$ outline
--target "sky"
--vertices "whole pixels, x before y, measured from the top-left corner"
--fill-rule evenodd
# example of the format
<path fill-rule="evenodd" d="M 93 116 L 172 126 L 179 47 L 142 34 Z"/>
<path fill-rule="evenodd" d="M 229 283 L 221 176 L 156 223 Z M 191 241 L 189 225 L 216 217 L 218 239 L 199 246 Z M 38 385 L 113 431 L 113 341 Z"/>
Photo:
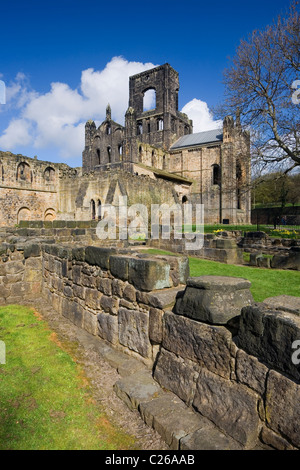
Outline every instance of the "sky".
<path fill-rule="evenodd" d="M 224 99 L 223 70 L 229 66 L 241 39 L 245 39 L 256 29 L 264 29 L 279 14 L 284 13 L 290 4 L 289 0 L 216 0 L 212 2 L 200 0 L 153 0 L 146 2 L 142 0 L 116 0 L 112 2 L 100 0 L 52 0 L 48 2 L 33 0 L 15 0 L 11 2 L 0 0 L 0 79 L 5 85 L 5 105 L 0 93 L 0 150 L 7 151 L 52 162 L 63 162 L 72 167 L 81 166 L 82 152 L 84 148 L 84 128 L 86 120 L 93 119 L 98 126 L 105 118 L 106 105 L 110 103 L 113 119 L 123 125 L 128 104 L 129 76 L 168 62 L 180 75 L 179 109 L 188 114 L 194 125 L 194 132 L 217 128 L 219 124 L 212 115 L 212 109 Z"/>

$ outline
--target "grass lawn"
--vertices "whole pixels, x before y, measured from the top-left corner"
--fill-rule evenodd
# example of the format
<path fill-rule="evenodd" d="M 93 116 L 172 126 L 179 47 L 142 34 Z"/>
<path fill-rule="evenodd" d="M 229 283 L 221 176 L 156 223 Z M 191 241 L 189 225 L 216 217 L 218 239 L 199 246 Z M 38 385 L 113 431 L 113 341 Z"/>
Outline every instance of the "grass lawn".
<path fill-rule="evenodd" d="M 240 277 L 248 279 L 252 284 L 251 291 L 255 301 L 260 302 L 267 298 L 284 294 L 294 296 L 300 296 L 300 271 L 284 270 L 268 269 L 253 267 L 229 265 L 212 261 L 195 258 L 190 258 L 190 276 L 194 277 L 204 275 L 214 275 Z"/>
<path fill-rule="evenodd" d="M 135 449 L 133 437 L 118 430 L 112 425 L 92 397 L 89 384 L 81 369 L 71 357 L 75 352 L 73 344 L 61 344 L 54 333 L 49 330 L 46 324 L 34 310 L 26 307 L 10 305 L 5 307 L 0 307 L 0 340 L 5 342 L 6 350 L 6 364 L 0 364 L 0 450 L 122 450 Z"/>
<path fill-rule="evenodd" d="M 282 294 L 300 297 L 300 272 L 291 270 L 281 270 L 243 266 L 229 265 L 223 263 L 191 257 L 189 258 L 190 266 L 190 277 L 197 277 L 203 275 L 214 275 L 240 277 L 250 280 L 252 284 L 251 291 L 255 301 L 260 302 L 269 297 L 277 296 Z M 166 255 L 172 255 L 176 256 L 176 253 L 153 249 L 148 249 L 147 253 Z"/>

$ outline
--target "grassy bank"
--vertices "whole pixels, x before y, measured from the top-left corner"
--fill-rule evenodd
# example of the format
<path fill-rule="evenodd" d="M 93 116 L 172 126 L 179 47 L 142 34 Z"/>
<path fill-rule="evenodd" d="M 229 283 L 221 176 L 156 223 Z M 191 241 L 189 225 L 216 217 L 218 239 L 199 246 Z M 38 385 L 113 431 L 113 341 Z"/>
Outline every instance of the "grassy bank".
<path fill-rule="evenodd" d="M 227 264 L 191 257 L 189 258 L 190 268 L 190 276 L 195 277 L 203 275 L 214 275 L 240 277 L 250 280 L 252 284 L 251 291 L 256 302 L 260 302 L 268 297 L 277 296 L 282 294 L 300 297 L 300 271 L 268 269 L 245 266 L 227 265 Z M 175 255 L 177 254 L 159 250 L 151 249 L 147 252 L 155 254 L 164 254 Z"/>
<path fill-rule="evenodd" d="M 27 307 L 17 306 L 0 307 L 0 339 L 6 344 L 6 364 L 0 364 L 0 450 L 82 450 L 133 449 L 134 441 L 132 437 L 116 429 L 108 420 L 106 416 L 93 399 L 88 382 L 83 372 L 73 359 L 74 345 L 61 344 L 37 313 Z"/>

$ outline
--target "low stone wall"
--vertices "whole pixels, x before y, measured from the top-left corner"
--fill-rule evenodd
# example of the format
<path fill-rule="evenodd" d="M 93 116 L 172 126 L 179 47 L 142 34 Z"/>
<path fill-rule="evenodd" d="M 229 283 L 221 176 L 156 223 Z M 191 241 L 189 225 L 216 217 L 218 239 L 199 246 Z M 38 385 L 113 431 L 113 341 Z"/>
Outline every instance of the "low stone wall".
<path fill-rule="evenodd" d="M 268 299 L 259 304 L 254 303 L 250 290 L 251 283 L 244 279 L 213 276 L 189 277 L 187 256 L 153 256 L 94 246 L 67 246 L 52 244 L 3 244 L 0 263 L 1 303 L 16 303 L 36 295 L 45 297 L 56 311 L 95 337 L 99 336 L 108 344 L 143 363 L 160 387 L 176 395 L 189 411 L 208 420 L 227 436 L 245 449 L 253 449 L 259 441 L 277 449 L 300 449 L 300 407 L 298 398 L 300 389 L 300 366 L 292 360 L 294 343 L 300 340 L 300 298 L 284 296 Z M 138 409 L 147 421 L 146 409 L 156 407 L 153 396 L 153 406 L 140 404 Z M 181 442 L 178 434 L 176 442 Z M 193 428 L 190 433 L 198 431 Z"/>
<path fill-rule="evenodd" d="M 43 250 L 43 263 L 44 291 L 49 301 L 57 311 L 65 316 L 79 326 L 109 342 L 118 348 L 141 359 L 144 363 L 153 364 L 158 350 L 158 346 L 161 340 L 162 318 L 165 307 L 171 308 L 175 301 L 177 292 L 183 289 L 189 272 L 187 257 L 154 257 L 126 252 L 120 253 L 114 250 L 90 246 L 85 248 L 66 248 L 53 245 L 44 245 Z"/>
<path fill-rule="evenodd" d="M 172 238 L 169 240 L 165 240 L 161 238 L 157 240 L 149 240 L 148 245 L 152 248 L 167 250 L 192 256 L 222 262 L 228 264 L 243 264 L 243 250 L 238 246 L 235 237 L 230 238 L 220 237 L 213 234 L 204 234 L 203 246 L 201 249 L 193 250 L 186 250 L 186 239 L 176 239 Z"/>
<path fill-rule="evenodd" d="M 5 243 L 0 244 L 0 305 L 16 303 L 35 296 L 39 296 L 42 291 L 42 255 L 40 245 L 17 246 L 13 244 Z"/>
<path fill-rule="evenodd" d="M 194 408 L 217 425 L 220 429 L 246 447 L 253 447 L 257 439 L 277 449 L 300 448 L 300 407 L 296 396 L 300 393 L 299 377 L 300 368 L 292 363 L 293 342 L 300 339 L 300 299 L 288 297 L 276 299 L 267 299 L 266 304 L 253 304 L 246 285 L 242 280 L 230 281 L 230 286 L 226 285 L 226 279 L 216 278 L 209 280 L 209 275 L 198 279 L 189 279 L 185 293 L 175 307 L 175 312 L 166 312 L 164 316 L 162 342 L 153 377 L 164 387 L 179 396 L 185 403 Z M 237 316 L 231 305 L 238 305 L 237 298 L 243 304 L 250 304 L 241 309 L 241 315 Z"/>

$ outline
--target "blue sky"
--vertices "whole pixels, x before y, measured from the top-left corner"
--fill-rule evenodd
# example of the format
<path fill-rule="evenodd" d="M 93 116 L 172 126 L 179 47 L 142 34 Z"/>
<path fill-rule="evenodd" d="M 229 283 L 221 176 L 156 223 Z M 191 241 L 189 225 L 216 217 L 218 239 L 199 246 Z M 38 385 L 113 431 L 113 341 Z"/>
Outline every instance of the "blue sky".
<path fill-rule="evenodd" d="M 92 117 L 98 125 L 104 118 L 107 101 L 111 104 L 113 118 L 121 123 L 128 101 L 128 76 L 152 66 L 168 63 L 179 72 L 180 85 L 179 108 L 185 110 L 194 121 L 196 131 L 217 127 L 209 113 L 209 109 L 223 100 L 222 74 L 240 41 L 255 29 L 262 29 L 288 8 L 290 2 L 285 0 L 253 0 L 249 2 L 233 0 L 196 1 L 154 0 L 148 2 L 132 0 L 111 2 L 99 0 L 66 0 L 43 2 L 34 0 L 7 2 L 0 0 L 1 33 L 0 62 L 0 79 L 6 83 L 7 103 L 0 106 L 0 150 L 7 150 L 32 157 L 36 154 L 39 159 L 66 163 L 71 166 L 80 166 L 84 140 L 84 122 Z"/>

